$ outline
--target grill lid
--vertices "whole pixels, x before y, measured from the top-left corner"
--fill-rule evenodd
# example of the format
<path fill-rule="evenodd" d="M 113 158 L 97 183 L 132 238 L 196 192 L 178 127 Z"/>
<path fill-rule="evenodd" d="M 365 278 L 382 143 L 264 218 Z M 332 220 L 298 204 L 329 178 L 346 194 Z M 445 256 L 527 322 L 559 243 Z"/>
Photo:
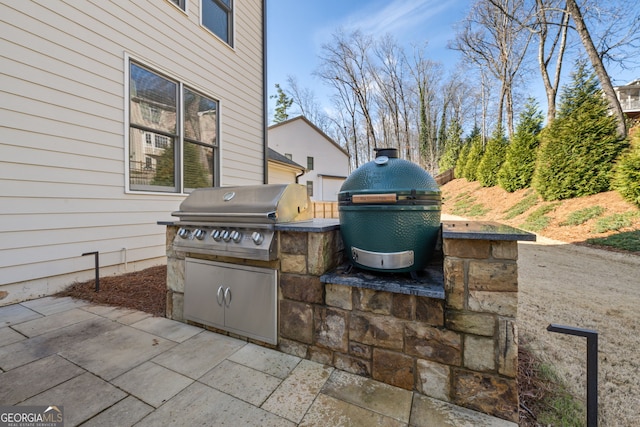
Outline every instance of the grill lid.
<path fill-rule="evenodd" d="M 194 190 L 181 204 L 178 211 L 172 213 L 172 216 L 178 216 L 181 221 L 192 222 L 210 222 L 214 221 L 237 222 L 272 223 L 289 222 L 307 219 L 311 218 L 310 203 L 305 186 L 298 184 L 269 184 L 261 185 L 203 188 Z"/>

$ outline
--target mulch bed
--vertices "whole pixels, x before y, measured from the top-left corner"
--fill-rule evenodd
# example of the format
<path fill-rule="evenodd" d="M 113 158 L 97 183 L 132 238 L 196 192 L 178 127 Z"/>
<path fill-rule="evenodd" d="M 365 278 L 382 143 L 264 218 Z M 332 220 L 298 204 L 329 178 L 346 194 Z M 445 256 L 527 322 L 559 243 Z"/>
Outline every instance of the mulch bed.
<path fill-rule="evenodd" d="M 114 276 L 101 277 L 99 293 L 95 291 L 95 279 L 80 283 L 76 282 L 63 291 L 55 295 L 59 297 L 71 297 L 97 304 L 129 308 L 146 312 L 156 316 L 165 316 L 166 298 L 166 266 L 162 265 L 135 272 Z"/>

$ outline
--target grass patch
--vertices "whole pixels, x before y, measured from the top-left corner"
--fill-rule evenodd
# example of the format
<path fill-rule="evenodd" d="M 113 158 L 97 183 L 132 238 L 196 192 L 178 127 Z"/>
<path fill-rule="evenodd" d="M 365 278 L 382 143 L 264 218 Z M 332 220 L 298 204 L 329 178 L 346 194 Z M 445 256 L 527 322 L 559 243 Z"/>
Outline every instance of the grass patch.
<path fill-rule="evenodd" d="M 453 199 L 454 203 L 452 210 L 453 215 L 464 216 L 476 217 L 484 215 L 491 210 L 480 203 L 476 203 L 476 198 L 472 196 L 467 192 L 459 194 L 459 195 Z"/>
<path fill-rule="evenodd" d="M 633 220 L 638 217 L 640 213 L 631 211 L 629 212 L 619 213 L 607 216 L 602 218 L 597 221 L 592 231 L 592 232 L 597 233 L 602 233 L 610 231 L 616 231 L 622 228 L 631 226 L 633 224 Z"/>
<path fill-rule="evenodd" d="M 576 211 L 571 213 L 564 222 L 560 223 L 561 226 L 575 226 L 580 225 L 593 218 L 600 216 L 605 212 L 605 208 L 598 206 L 593 206 Z"/>
<path fill-rule="evenodd" d="M 595 238 L 587 239 L 587 244 L 606 246 L 632 252 L 640 252 L 640 230 L 635 230 L 637 231 L 624 232 L 601 238 Z"/>
<path fill-rule="evenodd" d="M 567 387 L 561 380 L 551 365 L 540 361 L 524 342 L 519 345 L 519 355 L 518 380 L 521 409 L 519 426 L 551 426 L 584 427 L 586 418 L 586 409 L 583 403 L 571 395 Z"/>
<path fill-rule="evenodd" d="M 533 193 L 528 193 L 528 195 L 520 201 L 504 212 L 506 214 L 502 219 L 508 220 L 512 219 L 522 214 L 528 210 L 532 207 L 538 202 L 538 198 L 537 194 Z"/>
<path fill-rule="evenodd" d="M 550 204 L 541 206 L 529 215 L 525 220 L 521 227 L 529 231 L 538 232 L 542 230 L 548 226 L 552 219 L 552 218 L 546 215 L 548 213 L 553 211 L 556 207 L 560 205 L 560 202 Z"/>

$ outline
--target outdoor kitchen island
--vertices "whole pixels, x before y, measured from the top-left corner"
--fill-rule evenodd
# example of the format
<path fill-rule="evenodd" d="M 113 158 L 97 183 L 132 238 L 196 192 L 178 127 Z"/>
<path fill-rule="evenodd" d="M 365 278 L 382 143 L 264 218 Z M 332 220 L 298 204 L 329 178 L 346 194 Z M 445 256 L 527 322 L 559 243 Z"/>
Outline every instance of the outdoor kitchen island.
<path fill-rule="evenodd" d="M 185 259 L 194 257 L 208 261 L 267 267 L 277 270 L 277 341 L 276 345 L 250 340 L 304 358 L 329 365 L 444 401 L 516 422 L 518 418 L 517 361 L 517 241 L 534 241 L 535 235 L 495 223 L 451 221 L 443 221 L 438 248 L 431 264 L 432 272 L 418 274 L 419 284 L 408 274 L 403 279 L 396 274 L 385 288 L 385 276 L 354 269 L 346 274 L 344 250 L 337 220 L 315 219 L 275 225 L 278 243 L 276 261 L 244 260 L 216 255 L 192 254 L 175 250 L 172 245 L 179 227 L 167 222 L 167 317 L 183 321 Z M 223 333 L 230 333 L 213 327 L 207 328 Z"/>

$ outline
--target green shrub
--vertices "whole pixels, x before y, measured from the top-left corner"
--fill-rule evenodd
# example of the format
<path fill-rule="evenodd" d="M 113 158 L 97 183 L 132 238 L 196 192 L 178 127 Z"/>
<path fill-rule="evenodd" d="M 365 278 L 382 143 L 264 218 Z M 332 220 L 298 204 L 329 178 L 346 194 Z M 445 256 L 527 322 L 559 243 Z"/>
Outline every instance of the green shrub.
<path fill-rule="evenodd" d="M 612 183 L 612 187 L 626 200 L 640 207 L 640 131 L 637 131 L 633 139 L 630 149 L 623 153 L 614 169 L 614 173 Z"/>
<path fill-rule="evenodd" d="M 559 202 L 541 206 L 529 215 L 521 226 L 525 229 L 530 231 L 537 232 L 542 230 L 547 227 L 551 220 L 551 218 L 545 215 L 553 210 L 561 204 Z"/>
<path fill-rule="evenodd" d="M 593 218 L 597 217 L 601 215 L 605 212 L 605 208 L 598 206 L 594 206 L 586 208 L 571 213 L 564 222 L 560 223 L 561 226 L 575 226 L 580 225 Z"/>
<path fill-rule="evenodd" d="M 535 99 L 529 98 L 519 118 L 519 122 L 511 142 L 507 147 L 505 155 L 505 160 L 498 173 L 498 184 L 509 193 L 520 189 L 529 187 L 535 169 L 536 153 L 539 143 L 538 137 L 542 127 L 543 119 L 542 113 L 538 109 Z"/>
<path fill-rule="evenodd" d="M 608 113 L 608 105 L 599 88 L 598 81 L 593 73 L 588 73 L 584 62 L 578 62 L 577 69 L 572 75 L 572 85 L 564 88 L 560 101 L 558 116 L 551 125 L 541 133 L 541 140 L 533 180 L 533 186 L 544 200 L 558 200 L 599 193 L 610 189 L 610 175 L 613 162 L 628 143 L 617 136 L 616 118 Z"/>
<path fill-rule="evenodd" d="M 462 133 L 462 129 L 458 122 L 454 118 L 447 128 L 444 144 L 444 151 L 438 162 L 440 172 L 443 172 L 449 169 L 454 168 L 462 147 L 462 141 L 461 137 Z"/>
<path fill-rule="evenodd" d="M 477 174 L 478 166 L 482 158 L 483 153 L 484 149 L 481 136 L 477 135 L 470 141 L 471 145 L 469 150 L 463 171 L 463 176 L 469 181 L 477 181 Z"/>
<path fill-rule="evenodd" d="M 477 172 L 477 178 L 481 185 L 485 187 L 489 187 L 497 185 L 498 181 L 498 172 L 504 161 L 507 143 L 500 126 L 493 135 L 489 140 L 486 145 L 483 155 L 478 165 Z"/>
<path fill-rule="evenodd" d="M 464 178 L 464 170 L 470 149 L 470 143 L 465 143 L 462 147 L 459 154 L 455 167 L 454 172 L 454 176 L 457 178 Z"/>
<path fill-rule="evenodd" d="M 529 194 L 524 198 L 503 213 L 505 213 L 504 219 L 509 220 L 514 218 L 522 214 L 538 203 L 539 198 L 537 194 L 534 193 L 530 190 Z"/>
<path fill-rule="evenodd" d="M 595 233 L 602 233 L 610 231 L 616 231 L 622 228 L 629 227 L 633 224 L 634 219 L 640 216 L 640 213 L 636 212 L 625 212 L 615 214 L 599 219 L 596 223 L 592 231 Z"/>

